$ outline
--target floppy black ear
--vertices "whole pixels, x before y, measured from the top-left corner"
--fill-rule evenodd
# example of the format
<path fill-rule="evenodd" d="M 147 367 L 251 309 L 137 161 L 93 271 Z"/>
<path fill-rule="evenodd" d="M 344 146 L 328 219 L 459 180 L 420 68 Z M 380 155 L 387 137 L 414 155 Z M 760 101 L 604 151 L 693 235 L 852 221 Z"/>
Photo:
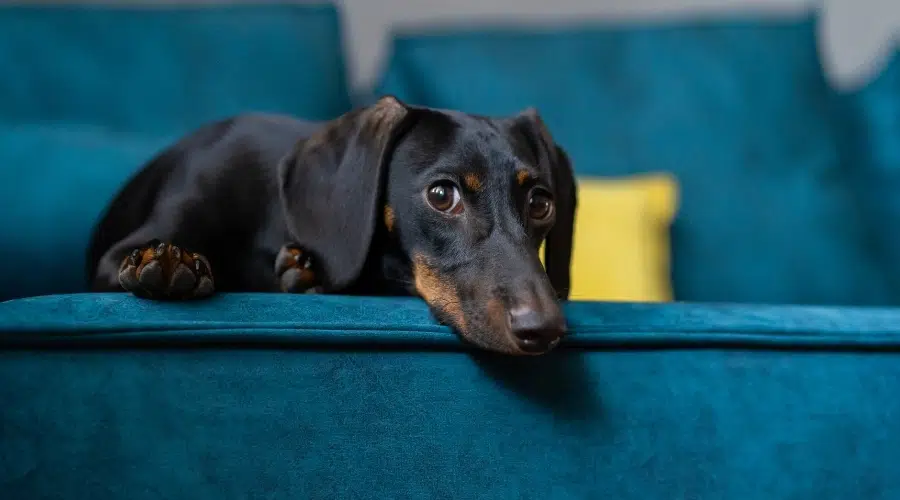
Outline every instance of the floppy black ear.
<path fill-rule="evenodd" d="M 324 291 L 335 291 L 345 287 L 357 279 L 365 263 L 376 224 L 390 152 L 409 113 L 405 104 L 391 96 L 385 96 L 369 107 L 354 110 L 330 122 L 308 139 L 300 143 L 279 165 L 280 197 L 288 228 L 295 243 L 312 252 L 320 264 L 321 280 Z"/>
<path fill-rule="evenodd" d="M 546 239 L 544 259 L 548 276 L 560 299 L 568 299 L 571 285 L 570 278 L 571 259 L 574 246 L 573 239 L 575 218 L 577 206 L 577 186 L 571 164 L 567 154 L 560 146 L 554 145 L 555 160 L 554 175 L 556 194 L 556 220 Z"/>
<path fill-rule="evenodd" d="M 547 161 L 552 168 L 555 196 L 556 220 L 545 241 L 544 262 L 547 274 L 560 299 L 568 299 L 571 281 L 570 274 L 575 217 L 577 206 L 577 186 L 573 170 L 568 156 L 562 148 L 556 144 L 543 120 L 534 108 L 527 108 L 516 117 L 518 123 L 527 123 L 531 138 L 535 143 L 535 149 L 540 161 Z"/>

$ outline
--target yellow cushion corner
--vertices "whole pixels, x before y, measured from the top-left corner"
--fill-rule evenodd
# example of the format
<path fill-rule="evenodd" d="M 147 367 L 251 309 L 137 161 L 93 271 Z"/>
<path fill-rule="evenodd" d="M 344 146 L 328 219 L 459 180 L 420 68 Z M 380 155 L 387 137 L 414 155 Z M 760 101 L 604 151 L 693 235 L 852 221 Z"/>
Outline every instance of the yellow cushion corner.
<path fill-rule="evenodd" d="M 676 179 L 668 173 L 649 173 L 625 177 L 609 178 L 583 177 L 578 180 L 578 210 L 576 215 L 571 280 L 570 300 L 660 302 L 673 300 L 670 273 L 670 245 L 669 230 L 677 211 L 679 187 Z"/>

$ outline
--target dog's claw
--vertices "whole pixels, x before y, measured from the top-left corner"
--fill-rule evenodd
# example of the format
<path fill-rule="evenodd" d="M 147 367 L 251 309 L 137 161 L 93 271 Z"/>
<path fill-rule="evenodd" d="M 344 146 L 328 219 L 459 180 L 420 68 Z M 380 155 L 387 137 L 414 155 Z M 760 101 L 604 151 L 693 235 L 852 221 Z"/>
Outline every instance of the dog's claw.
<path fill-rule="evenodd" d="M 295 245 L 285 245 L 280 250 L 275 261 L 275 272 L 279 288 L 285 293 L 321 293 L 321 288 L 318 284 L 313 259 L 310 253 Z"/>
<path fill-rule="evenodd" d="M 203 258 L 197 254 L 193 254 L 192 256 L 194 260 L 194 269 L 197 274 L 202 275 L 208 275 L 209 271 L 207 266 Z"/>
<path fill-rule="evenodd" d="M 140 262 L 142 257 L 141 249 L 136 249 L 132 251 L 129 257 L 129 265 L 133 266 L 137 266 Z"/>
<path fill-rule="evenodd" d="M 214 282 L 207 260 L 201 254 L 186 252 L 177 246 L 164 243 L 157 240 L 152 240 L 142 247 L 134 250 L 124 259 L 119 272 L 118 279 L 122 288 L 140 297 L 158 299 L 184 299 L 201 298 L 211 295 L 214 291 Z"/>

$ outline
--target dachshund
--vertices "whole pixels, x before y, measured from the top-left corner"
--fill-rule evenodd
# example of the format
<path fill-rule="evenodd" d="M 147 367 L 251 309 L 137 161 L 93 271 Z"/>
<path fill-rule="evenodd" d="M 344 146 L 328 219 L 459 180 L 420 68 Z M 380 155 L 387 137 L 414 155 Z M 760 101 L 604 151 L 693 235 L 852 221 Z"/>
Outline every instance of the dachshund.
<path fill-rule="evenodd" d="M 568 156 L 554 141 L 537 111 L 531 107 L 509 116 L 495 117 L 410 105 L 388 95 L 327 122 L 312 122 L 278 114 L 246 113 L 200 126 L 156 155 L 126 183 L 95 226 L 88 254 L 89 287 L 94 291 L 125 291 L 143 298 L 162 300 L 202 299 L 216 292 L 267 292 L 418 296 L 425 301 L 434 317 L 476 348 L 511 355 L 538 355 L 552 350 L 568 331 L 560 301 L 568 298 L 577 186 Z M 538 256 L 544 245 L 544 263 Z"/>

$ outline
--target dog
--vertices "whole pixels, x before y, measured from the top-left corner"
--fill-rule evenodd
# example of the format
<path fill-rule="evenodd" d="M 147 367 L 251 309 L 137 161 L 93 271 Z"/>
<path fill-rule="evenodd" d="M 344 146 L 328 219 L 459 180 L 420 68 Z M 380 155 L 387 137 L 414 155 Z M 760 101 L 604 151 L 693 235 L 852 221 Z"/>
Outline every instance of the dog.
<path fill-rule="evenodd" d="M 354 295 L 411 295 L 423 298 L 434 317 L 477 348 L 512 355 L 536 355 L 551 351 L 566 334 L 567 327 L 560 301 L 568 298 L 574 220 L 577 202 L 575 180 L 568 155 L 555 142 L 534 107 L 500 118 L 410 105 L 388 95 L 327 122 L 310 122 L 277 114 L 248 113 L 201 126 L 155 156 L 126 183 L 95 226 L 89 249 L 88 274 L 92 291 L 126 291 L 143 298 L 166 300 L 201 299 L 219 291 L 248 292 L 335 293 Z M 543 266 L 538 251 L 543 242 L 545 249 Z"/>

